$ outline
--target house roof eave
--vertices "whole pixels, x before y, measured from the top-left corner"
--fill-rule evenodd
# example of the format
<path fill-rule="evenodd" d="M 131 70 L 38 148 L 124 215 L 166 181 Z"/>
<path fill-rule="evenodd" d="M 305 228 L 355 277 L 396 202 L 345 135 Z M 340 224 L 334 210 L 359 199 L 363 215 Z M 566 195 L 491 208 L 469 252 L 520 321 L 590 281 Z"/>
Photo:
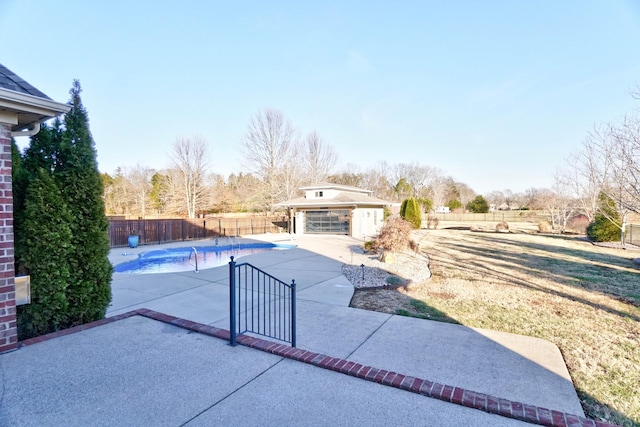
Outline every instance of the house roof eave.
<path fill-rule="evenodd" d="M 12 126 L 12 131 L 19 131 L 41 122 L 52 118 L 69 111 L 71 106 L 57 102 L 50 99 L 27 94 L 3 88 L 0 88 L 0 112 L 16 116 Z"/>

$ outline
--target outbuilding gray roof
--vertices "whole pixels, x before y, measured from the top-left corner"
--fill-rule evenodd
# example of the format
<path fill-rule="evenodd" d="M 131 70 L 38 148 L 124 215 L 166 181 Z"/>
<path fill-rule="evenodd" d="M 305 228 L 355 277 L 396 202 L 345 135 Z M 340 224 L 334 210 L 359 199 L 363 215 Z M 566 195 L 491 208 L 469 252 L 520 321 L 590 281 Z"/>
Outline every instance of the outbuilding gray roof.
<path fill-rule="evenodd" d="M 50 98 L 7 68 L 0 63 L 0 88 L 2 88 L 50 100 Z"/>

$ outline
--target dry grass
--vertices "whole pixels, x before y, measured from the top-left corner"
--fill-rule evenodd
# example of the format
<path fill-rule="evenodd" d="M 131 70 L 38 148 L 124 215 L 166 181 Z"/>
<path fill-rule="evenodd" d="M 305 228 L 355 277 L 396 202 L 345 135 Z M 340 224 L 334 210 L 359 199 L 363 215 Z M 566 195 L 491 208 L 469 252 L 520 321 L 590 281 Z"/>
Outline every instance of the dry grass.
<path fill-rule="evenodd" d="M 550 236 L 532 234 L 474 233 L 462 230 L 422 230 L 414 239 L 419 240 L 421 250 L 431 257 L 432 279 L 419 288 L 357 292 L 351 305 L 386 312 L 414 315 L 425 318 L 543 338 L 556 344 L 562 352 L 586 413 L 590 417 L 624 425 L 640 425 L 640 268 L 631 260 L 640 254 L 619 249 L 597 247 L 576 237 Z"/>

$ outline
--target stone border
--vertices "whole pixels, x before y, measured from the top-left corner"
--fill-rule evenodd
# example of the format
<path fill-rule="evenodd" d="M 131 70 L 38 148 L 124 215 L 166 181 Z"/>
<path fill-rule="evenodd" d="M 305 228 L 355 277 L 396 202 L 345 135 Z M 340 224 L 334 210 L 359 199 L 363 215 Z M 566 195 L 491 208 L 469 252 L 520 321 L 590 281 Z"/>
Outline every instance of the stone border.
<path fill-rule="evenodd" d="M 354 377 L 452 403 L 458 405 L 534 424 L 552 427 L 615 427 L 615 425 L 575 415 L 500 398 L 457 387 L 367 366 L 351 361 L 297 348 L 260 338 L 245 335 L 237 336 L 237 342 L 245 346 L 289 359 L 305 363 Z M 18 348 L 83 331 L 138 315 L 209 336 L 226 340 L 231 338 L 228 330 L 199 323 L 143 308 L 93 322 L 18 342 Z"/>

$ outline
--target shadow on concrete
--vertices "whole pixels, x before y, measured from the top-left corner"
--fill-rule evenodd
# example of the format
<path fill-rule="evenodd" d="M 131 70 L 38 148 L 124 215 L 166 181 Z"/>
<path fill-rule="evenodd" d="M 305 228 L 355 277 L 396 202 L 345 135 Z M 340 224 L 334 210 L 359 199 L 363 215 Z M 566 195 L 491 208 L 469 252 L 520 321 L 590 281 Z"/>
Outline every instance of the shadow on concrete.
<path fill-rule="evenodd" d="M 309 295 L 299 306 L 299 347 L 337 357 L 352 357 L 373 366 L 463 387 L 480 392 L 552 408 L 567 404 L 562 410 L 574 413 L 579 412 L 575 391 L 559 351 L 547 342 L 533 338 L 473 329 L 458 325 L 456 320 L 427 305 L 406 301 L 407 311 L 411 308 L 420 319 L 401 316 L 388 316 L 356 310 L 332 302 L 326 295 L 343 285 L 344 279 L 340 272 L 343 263 L 348 263 L 357 244 L 344 245 L 342 253 L 331 246 L 326 254 L 321 249 L 323 240 L 318 239 L 305 249 L 306 242 L 298 241 L 299 249 L 272 254 L 252 255 L 250 262 L 284 280 L 293 277 Z M 121 305 L 112 314 L 140 307 L 145 307 L 205 324 L 225 326 L 228 317 L 225 294 L 226 266 L 197 274 L 159 274 L 145 281 L 135 275 L 120 275 L 114 293 L 115 300 L 120 292 L 125 292 L 125 297 L 120 299 Z M 562 366 L 549 366 L 547 361 L 556 358 Z M 505 396 L 502 390 L 514 390 L 513 396 Z M 432 320 L 444 321 L 450 324 L 424 321 L 427 316 Z M 542 349 L 547 353 L 531 354 Z M 495 352 L 501 356 L 489 356 Z M 380 291 L 399 292 L 389 289 Z M 330 246 L 336 242 L 327 241 Z"/>
<path fill-rule="evenodd" d="M 522 279 L 508 273 L 509 269 L 534 274 L 547 275 L 560 284 L 603 293 L 603 287 L 591 286 L 588 277 L 601 277 L 603 274 L 610 278 L 619 279 L 619 287 L 608 289 L 613 296 L 625 302 L 637 305 L 637 300 L 633 299 L 640 291 L 640 273 L 627 257 L 589 251 L 588 249 L 560 248 L 542 243 L 515 241 L 501 238 L 497 235 L 473 233 L 472 237 L 495 243 L 495 248 L 491 250 L 481 249 L 471 243 L 463 244 L 456 242 L 441 242 L 437 244 L 465 254 L 458 259 L 449 253 L 431 259 L 442 269 L 459 269 L 461 265 L 476 272 L 481 276 L 498 279 L 503 282 L 569 299 L 599 310 L 636 322 L 640 321 L 639 312 L 630 307 L 628 311 L 608 306 L 557 289 L 550 289 Z M 582 402 L 589 402 L 587 406 L 598 407 L 600 415 L 610 415 L 609 419 L 615 420 L 623 425 L 638 425 L 639 420 L 635 420 L 593 397 L 583 390 L 577 390 Z M 410 297 L 404 295 L 398 300 L 405 307 L 419 308 L 410 313 L 414 316 L 420 312 L 439 311 L 432 307 L 420 307 L 427 305 L 422 301 L 413 301 Z M 579 238 L 571 236 L 553 236 L 557 239 L 573 242 Z M 489 267 L 497 261 L 506 268 L 501 271 L 496 271 Z M 558 254 L 567 255 L 568 259 L 559 259 Z M 446 299 L 448 295 L 434 296 Z M 444 321 L 449 321 L 446 314 Z M 439 320 L 436 315 L 432 320 Z"/>
<path fill-rule="evenodd" d="M 424 301 L 412 298 L 402 293 L 397 289 L 362 289 L 356 290 L 353 300 L 353 306 L 358 308 L 376 310 L 382 310 L 389 313 L 388 306 L 376 305 L 380 300 L 388 302 L 390 298 L 398 302 L 398 307 L 404 307 L 395 309 L 395 314 L 414 318 L 432 320 L 460 325 L 462 324 L 445 313 L 425 303 Z M 585 403 L 588 405 L 583 405 L 583 409 L 597 407 L 599 416 L 606 416 L 606 421 L 616 423 L 622 426 L 626 426 L 635 427 L 640 425 L 640 420 L 635 420 L 618 410 L 600 401 L 590 394 L 579 388 L 574 388 L 582 404 Z M 587 414 L 593 417 L 593 414 Z"/>

